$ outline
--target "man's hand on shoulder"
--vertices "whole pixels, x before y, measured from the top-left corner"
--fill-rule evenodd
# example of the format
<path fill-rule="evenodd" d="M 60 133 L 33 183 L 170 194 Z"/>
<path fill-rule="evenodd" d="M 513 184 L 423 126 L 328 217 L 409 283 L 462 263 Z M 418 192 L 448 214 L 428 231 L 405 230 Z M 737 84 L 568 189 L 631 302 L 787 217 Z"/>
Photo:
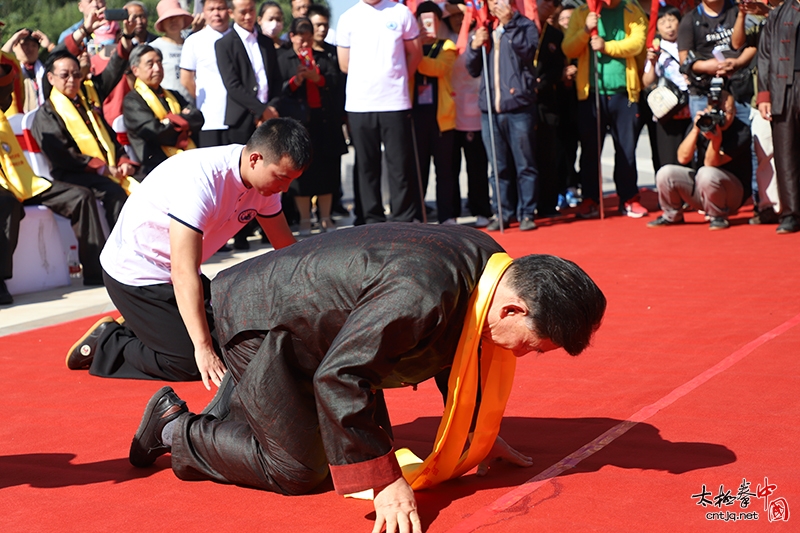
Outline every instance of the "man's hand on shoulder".
<path fill-rule="evenodd" d="M 373 502 L 376 514 L 376 518 L 372 533 L 380 533 L 385 525 L 386 533 L 397 533 L 401 532 L 422 533 L 422 529 L 413 490 L 402 476 L 395 481 L 380 489 L 376 488 Z"/>

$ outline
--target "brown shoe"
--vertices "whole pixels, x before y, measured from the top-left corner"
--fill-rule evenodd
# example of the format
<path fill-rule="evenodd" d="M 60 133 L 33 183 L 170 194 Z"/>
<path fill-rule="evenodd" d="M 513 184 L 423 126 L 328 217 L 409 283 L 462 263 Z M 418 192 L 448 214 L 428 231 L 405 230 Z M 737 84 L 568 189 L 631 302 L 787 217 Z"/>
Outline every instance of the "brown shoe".
<path fill-rule="evenodd" d="M 97 348 L 98 339 L 111 323 L 117 324 L 111 316 L 106 316 L 97 321 L 69 350 L 66 357 L 66 365 L 68 369 L 73 370 L 88 369 L 92 362 Z"/>

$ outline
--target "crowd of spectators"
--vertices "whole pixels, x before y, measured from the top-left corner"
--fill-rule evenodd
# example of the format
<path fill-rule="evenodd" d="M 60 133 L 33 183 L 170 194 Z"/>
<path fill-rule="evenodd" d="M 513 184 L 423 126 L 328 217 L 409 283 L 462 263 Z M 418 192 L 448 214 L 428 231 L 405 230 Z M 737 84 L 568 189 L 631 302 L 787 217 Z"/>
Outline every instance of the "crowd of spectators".
<path fill-rule="evenodd" d="M 650 7 L 633 0 L 607 0 L 598 15 L 577 0 L 538 0 L 534 21 L 522 14 L 519 0 L 488 0 L 486 19 L 459 0 L 414 3 L 415 12 L 393 0 L 361 0 L 341 15 L 334 33 L 329 8 L 306 0 L 292 0 L 290 17 L 274 1 L 206 0 L 190 7 L 185 0 L 160 0 L 152 34 L 146 5 L 134 0 L 112 15 L 104 0 L 78 0 L 80 19 L 53 42 L 39 30 L 23 29 L 13 34 L 2 47 L 5 116 L 35 111 L 32 135 L 52 164 L 53 187 L 37 182 L 29 170 L 3 168 L 0 189 L 4 235 L 0 235 L 0 304 L 12 301 L 2 280 L 9 278 L 22 204 L 43 203 L 72 219 L 89 285 L 103 282 L 94 278 L 96 256 L 103 243 L 96 208 L 83 206 L 90 196 L 102 202 L 109 227 L 114 224 L 127 194 L 160 163 L 181 150 L 246 142 L 257 126 L 274 116 L 293 116 L 310 130 L 314 162 L 292 186 L 283 203 L 285 217 L 304 235 L 310 235 L 315 214 L 319 232 L 334 228 L 333 215 L 343 212 L 340 161 L 349 143 L 355 150 L 353 217 L 356 224 L 435 219 L 442 224 L 454 224 L 463 213 L 462 192 L 475 225 L 493 231 L 518 223 L 520 232 L 536 229 L 536 219 L 574 213 L 579 218 L 596 218 L 602 208 L 598 159 L 607 133 L 614 142 L 614 179 L 621 215 L 639 219 L 650 215 L 639 199 L 636 147 L 642 129 L 648 126 L 662 214 L 647 224 L 658 228 L 681 223 L 686 209 L 704 211 L 711 230 L 728 228 L 728 218 L 751 199 L 755 207 L 751 224 L 776 224 L 779 235 L 800 231 L 800 135 L 798 131 L 800 51 L 796 29 L 800 20 L 798 0 L 775 3 L 717 0 L 663 2 L 657 14 L 657 40 L 646 43 Z M 656 88 L 669 87 L 679 101 L 668 114 L 654 118 L 649 101 Z M 432 160 L 435 171 L 436 209 L 423 203 Z M 462 158 L 466 163 L 468 191 L 458 189 Z M 47 196 L 70 189 L 72 201 L 59 203 Z M 235 248 L 247 248 L 248 226 L 234 239 Z M 389 210 L 385 209 L 381 188 L 382 175 L 389 182 Z M 130 153 L 118 142 L 116 133 L 127 131 Z"/>

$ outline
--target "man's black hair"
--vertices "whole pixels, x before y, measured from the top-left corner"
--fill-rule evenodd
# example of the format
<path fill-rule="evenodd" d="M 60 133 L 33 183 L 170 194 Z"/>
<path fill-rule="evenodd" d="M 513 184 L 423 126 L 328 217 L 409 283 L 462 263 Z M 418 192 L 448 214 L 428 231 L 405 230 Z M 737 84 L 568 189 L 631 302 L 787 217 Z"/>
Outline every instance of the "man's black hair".
<path fill-rule="evenodd" d="M 50 73 L 54 72 L 54 66 L 55 62 L 64 59 L 72 59 L 80 68 L 80 62 L 75 56 L 65 49 L 61 49 L 53 52 L 49 56 L 44 66 L 45 72 Z"/>
<path fill-rule="evenodd" d="M 273 118 L 258 127 L 245 145 L 248 152 L 258 152 L 263 155 L 267 163 L 278 163 L 285 155 L 292 161 L 294 170 L 305 170 L 311 162 L 312 151 L 310 138 L 307 129 L 298 121 L 291 118 Z"/>
<path fill-rule="evenodd" d="M 665 16 L 672 15 L 680 22 L 682 17 L 680 11 L 677 7 L 667 4 L 659 7 L 658 14 L 658 20 Z"/>
<path fill-rule="evenodd" d="M 443 13 L 441 9 L 437 4 L 431 1 L 427 0 L 417 5 L 415 16 L 418 17 L 424 13 L 434 13 L 440 21 L 443 17 Z"/>
<path fill-rule="evenodd" d="M 526 304 L 531 314 L 531 329 L 540 337 L 549 339 L 558 346 L 563 347 L 570 355 L 578 355 L 588 346 L 593 334 L 600 326 L 606 307 L 606 299 L 602 292 L 588 275 L 573 262 L 550 255 L 529 255 L 515 260 L 508 270 L 510 287 Z"/>
<path fill-rule="evenodd" d="M 133 47 L 129 57 L 129 67 L 138 67 L 142 56 L 150 52 L 156 52 L 159 57 L 159 59 L 163 60 L 163 53 L 158 49 L 151 46 L 147 44 L 140 44 Z"/>
<path fill-rule="evenodd" d="M 295 35 L 303 33 L 313 33 L 313 25 L 307 17 L 300 17 L 293 19 L 288 30 L 290 34 L 294 34 Z"/>
<path fill-rule="evenodd" d="M 330 20 L 331 16 L 330 10 L 325 6 L 321 4 L 312 3 L 309 7 L 306 17 L 310 19 L 312 16 L 319 15 L 324 17 Z"/>

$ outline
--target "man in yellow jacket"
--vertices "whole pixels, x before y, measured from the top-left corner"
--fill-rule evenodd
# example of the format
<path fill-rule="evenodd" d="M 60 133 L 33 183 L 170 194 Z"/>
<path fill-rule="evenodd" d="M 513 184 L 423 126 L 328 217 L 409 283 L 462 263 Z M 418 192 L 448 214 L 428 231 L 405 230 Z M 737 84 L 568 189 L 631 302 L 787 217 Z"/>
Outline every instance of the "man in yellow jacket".
<path fill-rule="evenodd" d="M 573 14 L 562 43 L 562 49 L 567 57 L 579 59 L 576 85 L 579 103 L 579 127 L 581 147 L 580 174 L 584 200 L 578 208 L 579 218 L 592 218 L 599 215 L 600 193 L 598 181 L 598 162 L 597 116 L 600 112 L 600 134 L 611 133 L 615 148 L 614 181 L 620 201 L 620 213 L 636 219 L 647 215 L 647 210 L 639 203 L 635 151 L 638 128 L 638 102 L 640 90 L 641 69 L 647 26 L 647 20 L 641 8 L 635 0 L 610 0 L 600 15 L 590 12 L 586 5 L 577 8 Z M 600 94 L 600 105 L 598 110 L 595 103 L 595 90 Z"/>

